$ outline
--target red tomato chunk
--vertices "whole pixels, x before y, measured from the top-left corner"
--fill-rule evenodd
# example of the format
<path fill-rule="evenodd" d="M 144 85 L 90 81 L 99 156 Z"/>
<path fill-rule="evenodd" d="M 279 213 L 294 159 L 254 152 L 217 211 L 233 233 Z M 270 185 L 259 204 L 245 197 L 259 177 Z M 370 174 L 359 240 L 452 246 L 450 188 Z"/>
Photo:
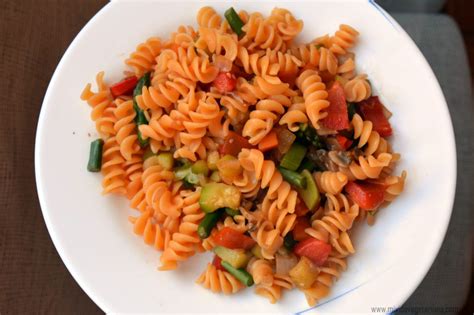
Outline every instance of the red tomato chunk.
<path fill-rule="evenodd" d="M 214 240 L 216 244 L 230 249 L 248 249 L 252 248 L 255 244 L 255 242 L 252 238 L 245 235 L 229 227 L 226 227 L 221 230 L 214 236 Z"/>
<path fill-rule="evenodd" d="M 363 119 L 371 121 L 373 125 L 373 129 L 379 133 L 383 137 L 387 137 L 392 135 L 392 129 L 390 124 L 384 113 L 382 104 L 377 96 L 372 96 L 366 100 L 362 101 L 358 106 Z"/>
<path fill-rule="evenodd" d="M 349 120 L 347 106 L 344 91 L 342 86 L 337 80 L 328 91 L 328 100 L 330 104 L 326 111 L 328 115 L 320 122 L 325 127 L 334 130 L 343 130 L 349 128 Z"/>
<path fill-rule="evenodd" d="M 123 80 L 111 86 L 110 89 L 111 92 L 113 97 L 115 98 L 122 95 L 130 95 L 135 87 L 138 81 L 136 77 L 132 76 L 133 77 L 126 78 Z"/>
<path fill-rule="evenodd" d="M 299 256 L 304 256 L 311 260 L 314 264 L 318 266 L 322 266 L 326 261 L 331 251 L 331 246 L 323 241 L 313 238 L 309 238 L 302 241 L 296 245 L 294 249 L 294 253 Z"/>
<path fill-rule="evenodd" d="M 219 256 L 215 255 L 213 260 L 212 263 L 218 270 L 226 271 L 225 270 L 221 263 L 222 261 L 222 260 Z"/>
<path fill-rule="evenodd" d="M 214 80 L 213 85 L 219 92 L 224 93 L 233 91 L 236 85 L 237 80 L 236 79 L 230 72 L 220 72 Z"/>
<path fill-rule="evenodd" d="M 222 146 L 220 146 L 219 151 L 222 155 L 224 155 L 228 154 L 233 156 L 237 156 L 243 148 L 252 148 L 253 146 L 249 143 L 247 139 L 236 133 L 230 130 Z"/>
<path fill-rule="evenodd" d="M 367 210 L 373 210 L 379 207 L 384 200 L 385 186 L 368 182 L 358 181 L 353 182 L 349 182 L 345 187 L 346 192 L 347 192 L 352 200 L 359 205 L 362 209 Z"/>

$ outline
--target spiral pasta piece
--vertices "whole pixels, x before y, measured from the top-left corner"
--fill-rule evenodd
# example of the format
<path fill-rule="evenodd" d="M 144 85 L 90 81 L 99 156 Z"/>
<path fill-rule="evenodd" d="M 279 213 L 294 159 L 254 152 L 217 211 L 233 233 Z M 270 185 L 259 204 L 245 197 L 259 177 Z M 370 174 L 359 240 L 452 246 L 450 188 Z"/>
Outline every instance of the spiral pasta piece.
<path fill-rule="evenodd" d="M 194 254 L 196 245 L 200 243 L 200 239 L 197 233 L 198 225 L 205 215 L 201 210 L 199 205 L 200 189 L 199 189 L 194 192 L 184 191 L 181 193 L 181 197 L 184 197 L 183 202 L 183 217 L 178 232 L 174 233 L 168 247 L 166 249 L 159 260 L 163 263 L 159 270 L 169 270 L 176 269 L 177 265 L 177 262 L 185 260 Z"/>
<path fill-rule="evenodd" d="M 267 286 L 271 285 L 273 282 L 273 267 L 271 263 L 267 260 L 263 259 L 257 259 L 253 258 L 247 265 L 247 270 L 252 276 L 254 280 L 255 284 L 259 285 L 260 284 Z"/>
<path fill-rule="evenodd" d="M 250 114 L 250 118 L 245 124 L 243 128 L 242 135 L 249 138 L 249 143 L 255 145 L 259 143 L 271 130 L 273 128 L 273 124 L 278 120 L 279 116 L 285 112 L 284 108 L 282 104 L 274 100 L 267 99 L 269 100 L 262 100 L 258 102 L 255 109 Z"/>
<path fill-rule="evenodd" d="M 136 114 L 133 105 L 133 100 L 126 101 L 116 100 L 117 106 L 114 112 L 116 119 L 114 126 L 116 133 L 116 139 L 120 146 L 120 151 L 125 160 L 130 161 L 134 155 L 140 151 L 140 147 L 138 143 L 138 137 L 136 131 L 136 125 L 134 119 Z"/>
<path fill-rule="evenodd" d="M 348 49 L 352 48 L 355 44 L 359 32 L 350 26 L 345 24 L 341 24 L 338 31 L 336 31 L 335 35 L 331 37 L 331 45 L 330 50 L 335 54 L 342 55 L 346 54 Z"/>
<path fill-rule="evenodd" d="M 197 14 L 197 22 L 200 27 L 215 28 L 217 29 L 221 27 L 222 19 L 212 7 L 206 6 L 200 9 Z"/>
<path fill-rule="evenodd" d="M 320 48 L 320 53 L 319 70 L 322 71 L 328 71 L 331 75 L 335 75 L 337 73 L 338 69 L 338 61 L 334 54 L 329 50 L 323 47 Z"/>
<path fill-rule="evenodd" d="M 368 98 L 372 95 L 371 87 L 367 79 L 367 75 L 363 74 L 355 77 L 347 82 L 344 86 L 344 91 L 347 101 L 352 102 L 359 102 Z"/>
<path fill-rule="evenodd" d="M 186 26 L 180 25 L 182 26 L 179 26 L 177 31 L 172 33 L 170 41 L 169 41 L 166 46 L 168 47 L 172 45 L 169 44 L 172 44 L 180 46 L 184 48 L 188 48 L 188 47 L 192 46 L 197 38 L 197 33 L 192 26 Z"/>
<path fill-rule="evenodd" d="M 296 214 L 289 213 L 289 209 L 281 208 L 278 207 L 278 200 L 271 200 L 267 195 L 264 199 L 262 203 L 262 212 L 267 218 L 275 227 L 277 230 L 281 231 L 282 236 L 284 236 L 290 232 L 293 228 L 296 221 Z"/>
<path fill-rule="evenodd" d="M 302 20 L 296 20 L 294 16 L 287 9 L 279 8 L 274 8 L 271 13 L 270 17 L 268 19 L 269 22 L 274 25 L 279 34 L 284 41 L 290 41 L 299 34 L 302 30 L 304 24 Z"/>
<path fill-rule="evenodd" d="M 280 118 L 279 123 L 281 125 L 286 125 L 290 131 L 295 132 L 299 130 L 300 124 L 308 123 L 308 118 L 306 114 L 306 106 L 303 100 L 293 104 L 289 107 L 287 112 Z"/>
<path fill-rule="evenodd" d="M 327 116 L 327 113 L 322 111 L 330 105 L 327 99 L 328 94 L 325 89 L 325 84 L 321 81 L 321 77 L 313 70 L 306 70 L 297 78 L 296 83 L 297 85 L 303 93 L 304 101 L 305 99 L 306 112 L 313 126 L 317 129 L 319 129 L 319 121 Z"/>
<path fill-rule="evenodd" d="M 117 142 L 116 137 L 110 137 L 104 142 L 102 160 L 102 166 L 101 171 L 103 175 L 102 185 L 103 189 L 103 194 L 113 193 L 122 194 L 126 194 L 126 189 L 125 172 L 122 167 L 123 162 L 125 161 L 123 157 L 120 152 L 120 146 Z"/>
<path fill-rule="evenodd" d="M 393 201 L 396 197 L 402 193 L 404 188 L 407 172 L 403 171 L 400 176 L 389 176 L 385 179 L 384 183 L 386 186 L 386 188 L 384 196 L 384 200 L 389 202 Z"/>
<path fill-rule="evenodd" d="M 249 233 L 252 237 L 262 249 L 262 256 L 266 259 L 273 259 L 276 252 L 283 244 L 283 239 L 281 235 L 279 230 L 275 229 L 272 224 L 268 221 L 264 221 L 260 226 L 258 226 L 256 230 Z"/>
<path fill-rule="evenodd" d="M 210 83 L 215 79 L 219 71 L 218 68 L 211 64 L 208 58 L 197 54 L 193 46 L 186 49 L 179 47 L 178 50 L 178 59 L 176 60 L 172 59 L 167 61 L 167 66 L 170 72 L 174 72 L 181 77 L 187 79 L 191 80 L 194 82 Z"/>
<path fill-rule="evenodd" d="M 243 46 L 239 46 L 238 50 L 237 59 L 242 66 L 245 72 L 250 74 L 252 73 L 258 76 L 264 77 L 271 82 L 280 83 L 280 79 L 277 77 L 280 67 L 278 63 L 274 62 L 272 63 L 268 54 L 256 53 L 249 53 L 248 49 Z"/>
<path fill-rule="evenodd" d="M 293 288 L 294 284 L 289 276 L 284 276 L 276 274 L 273 277 L 273 281 L 270 285 L 262 284 L 257 284 L 255 290 L 256 294 L 260 295 L 267 298 L 272 304 L 276 303 L 281 297 L 281 295 L 284 289 L 288 290 Z"/>
<path fill-rule="evenodd" d="M 160 38 L 156 37 L 151 37 L 144 42 L 138 45 L 133 53 L 125 60 L 125 64 L 131 66 L 138 77 L 142 76 L 146 71 L 151 71 L 156 62 L 155 59 L 161 51 L 162 47 L 162 43 Z"/>
<path fill-rule="evenodd" d="M 283 39 L 275 28 L 269 21 L 265 20 L 261 14 L 257 13 L 253 13 L 249 15 L 248 20 L 242 28 L 245 33 L 244 37 L 239 41 L 250 49 L 258 48 L 263 49 L 269 48 L 272 50 L 285 50 L 286 46 Z"/>
<path fill-rule="evenodd" d="M 369 178 L 376 179 L 381 173 L 383 168 L 389 165 L 392 158 L 392 155 L 388 153 L 380 153 L 376 159 L 373 155 L 367 157 L 359 156 L 358 163 L 354 161 L 350 164 L 348 168 L 340 168 L 340 172 L 344 173 L 348 178 L 350 180 L 356 180 L 354 179 L 363 180 Z"/>
<path fill-rule="evenodd" d="M 99 72 L 96 76 L 96 81 L 98 89 L 96 93 L 92 92 L 90 83 L 86 85 L 80 96 L 82 100 L 87 102 L 92 108 L 91 116 L 91 120 L 96 121 L 102 117 L 107 108 L 113 107 L 112 96 L 108 87 L 104 82 L 104 72 Z"/>
<path fill-rule="evenodd" d="M 354 78 L 356 73 L 355 72 L 355 63 L 353 59 L 354 58 L 347 58 L 343 63 L 338 66 L 337 70 L 337 74 L 345 80 L 350 80 Z"/>
<path fill-rule="evenodd" d="M 319 66 L 320 58 L 320 53 L 316 45 L 317 44 L 308 44 L 310 45 L 305 45 L 291 46 L 290 49 L 290 53 L 302 62 L 302 66 L 307 66 L 309 65 L 314 67 L 315 68 Z"/>
<path fill-rule="evenodd" d="M 204 50 L 207 49 L 210 53 L 214 53 L 217 55 L 223 55 L 227 60 L 234 61 L 238 54 L 238 47 L 237 38 L 235 34 L 232 35 L 224 33 L 214 28 L 201 27 L 199 30 L 199 37 L 195 44 L 196 48 Z"/>
<path fill-rule="evenodd" d="M 168 230 L 161 228 L 160 225 L 154 222 L 154 218 L 151 211 L 149 210 L 144 212 L 138 217 L 129 217 L 129 221 L 133 224 L 133 232 L 138 235 L 142 236 L 145 243 L 149 245 L 153 245 L 154 248 L 158 250 L 165 250 L 170 242 L 172 233 Z"/>
<path fill-rule="evenodd" d="M 364 151 L 364 155 L 369 156 L 374 154 L 378 156 L 379 154 L 384 153 L 390 152 L 390 148 L 387 141 L 379 135 L 379 133 L 373 130 L 373 125 L 371 121 L 363 121 L 359 114 L 355 114 L 351 122 L 354 132 L 354 139 L 357 140 L 358 138 L 358 148 L 368 145 Z"/>
<path fill-rule="evenodd" d="M 313 174 L 320 192 L 326 193 L 330 193 L 334 195 L 338 194 L 342 191 L 343 187 L 347 184 L 348 180 L 347 176 L 343 173 L 339 172 L 323 171 L 325 172 L 317 172 Z"/>
<path fill-rule="evenodd" d="M 243 288 L 243 284 L 232 275 L 226 271 L 217 270 L 216 267 L 211 264 L 208 264 L 206 269 L 200 276 L 196 281 L 196 283 L 201 284 L 205 288 L 210 290 L 215 293 L 219 293 L 221 292 L 227 295 L 229 294 L 233 294 L 239 291 Z"/>

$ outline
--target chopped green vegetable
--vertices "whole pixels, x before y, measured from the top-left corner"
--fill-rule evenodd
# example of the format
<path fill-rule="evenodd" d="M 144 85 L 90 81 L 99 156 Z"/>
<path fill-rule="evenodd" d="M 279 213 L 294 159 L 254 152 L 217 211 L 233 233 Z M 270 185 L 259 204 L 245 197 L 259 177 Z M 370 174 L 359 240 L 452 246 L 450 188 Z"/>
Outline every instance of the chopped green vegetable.
<path fill-rule="evenodd" d="M 93 172 L 99 172 L 101 169 L 102 164 L 102 160 L 103 146 L 104 142 L 101 138 L 91 142 L 90 146 L 90 150 L 89 159 L 87 167 L 88 171 Z"/>
<path fill-rule="evenodd" d="M 176 168 L 174 174 L 175 174 L 175 178 L 180 180 L 184 180 L 185 179 L 187 175 L 191 173 L 191 167 L 189 166 L 182 166 L 178 168 Z"/>
<path fill-rule="evenodd" d="M 299 170 L 300 172 L 305 169 L 309 170 L 311 173 L 316 167 L 315 163 L 310 160 L 311 159 L 305 158 L 302 162 L 299 168 Z"/>
<path fill-rule="evenodd" d="M 202 187 L 199 203 L 202 210 L 207 213 L 216 211 L 217 209 L 226 207 L 233 208 L 238 208 L 240 205 L 241 194 L 237 187 L 228 185 L 221 183 L 208 183 Z"/>
<path fill-rule="evenodd" d="M 192 165 L 191 170 L 193 173 L 198 174 L 202 174 L 205 176 L 207 176 L 209 172 L 209 169 L 207 165 L 207 162 L 203 160 L 199 160 Z"/>
<path fill-rule="evenodd" d="M 306 147 L 298 143 L 293 143 L 289 150 L 288 151 L 283 157 L 280 163 L 280 166 L 292 171 L 296 171 L 300 165 L 305 156 L 307 151 Z"/>
<path fill-rule="evenodd" d="M 225 11 L 224 15 L 229 24 L 234 32 L 239 36 L 243 35 L 243 33 L 242 28 L 244 24 L 235 10 L 232 7 Z"/>
<path fill-rule="evenodd" d="M 284 244 L 285 248 L 291 251 L 292 251 L 294 247 L 298 242 L 293 237 L 292 233 L 288 233 L 284 238 Z"/>
<path fill-rule="evenodd" d="M 216 246 L 213 250 L 215 254 L 221 258 L 222 260 L 227 262 L 235 268 L 242 268 L 246 266 L 250 258 L 250 256 L 245 250 L 241 249 L 231 249 L 221 246 Z"/>
<path fill-rule="evenodd" d="M 166 170 L 171 170 L 173 167 L 174 160 L 172 154 L 169 152 L 164 152 L 157 155 L 154 155 L 146 159 L 143 164 L 143 168 L 146 169 L 154 165 L 160 165 Z"/>
<path fill-rule="evenodd" d="M 294 171 L 289 170 L 280 166 L 278 169 L 282 175 L 285 181 L 296 187 L 303 189 L 306 188 L 306 179 L 300 174 Z"/>
<path fill-rule="evenodd" d="M 316 132 L 316 130 L 308 124 L 304 123 L 305 124 L 300 124 L 300 127 L 296 134 L 297 137 L 300 142 L 305 145 L 312 145 L 316 147 L 318 149 L 324 148 L 325 146 L 323 142 Z"/>
<path fill-rule="evenodd" d="M 316 184 L 312 175 L 308 170 L 303 170 L 301 174 L 302 176 L 306 178 L 306 189 L 296 188 L 298 192 L 300 197 L 301 197 L 308 208 L 308 209 L 312 210 L 315 208 L 319 201 L 320 197 Z"/>
<path fill-rule="evenodd" d="M 241 282 L 248 287 L 252 286 L 254 283 L 252 276 L 249 273 L 242 269 L 237 269 L 227 262 L 223 260 L 220 264 L 231 274 Z"/>
<path fill-rule="evenodd" d="M 353 117 L 356 112 L 355 103 L 349 102 L 348 101 L 347 106 L 349 118 L 349 120 L 352 120 Z"/>
<path fill-rule="evenodd" d="M 140 109 L 136 100 L 136 96 L 140 95 L 142 94 L 142 90 L 144 86 L 150 86 L 150 73 L 148 72 L 143 75 L 138 81 L 133 93 L 133 106 L 136 113 L 135 120 L 137 127 L 143 124 L 147 124 L 149 122 L 146 118 L 142 109 Z M 141 132 L 137 129 L 138 139 L 139 143 L 141 147 L 146 147 L 149 143 L 149 139 L 143 139 Z"/>
<path fill-rule="evenodd" d="M 262 248 L 257 244 L 251 249 L 251 253 L 256 257 L 260 259 L 263 259 L 264 258 L 262 254 Z"/>
<path fill-rule="evenodd" d="M 228 207 L 224 208 L 227 215 L 231 216 L 232 217 L 237 216 L 235 215 L 240 215 L 240 211 L 238 210 L 233 209 Z"/>
<path fill-rule="evenodd" d="M 216 211 L 212 213 L 207 213 L 204 218 L 199 225 L 197 231 L 198 235 L 201 239 L 205 239 L 209 237 L 213 228 L 215 227 L 222 214 L 222 211 Z"/>

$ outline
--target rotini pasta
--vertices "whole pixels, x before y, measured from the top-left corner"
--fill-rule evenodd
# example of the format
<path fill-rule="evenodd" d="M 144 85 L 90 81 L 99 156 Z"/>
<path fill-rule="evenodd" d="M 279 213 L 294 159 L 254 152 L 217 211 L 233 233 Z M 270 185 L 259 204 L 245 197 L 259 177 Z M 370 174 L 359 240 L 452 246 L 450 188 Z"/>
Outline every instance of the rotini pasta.
<path fill-rule="evenodd" d="M 313 305 L 329 294 L 332 285 L 346 268 L 346 259 L 356 251 L 351 235 L 353 226 L 363 219 L 373 225 L 376 212 L 396 199 L 404 190 L 407 172 L 393 174 L 401 155 L 394 152 L 387 137 L 393 134 L 389 119 L 391 114 L 374 94 L 368 76 L 357 72 L 355 54 L 350 51 L 356 44 L 359 32 L 349 25 L 341 24 L 333 36 L 322 35 L 309 42 L 295 44 L 304 24 L 287 9 L 275 7 L 268 16 L 254 12 L 228 10 L 224 17 L 208 5 L 197 12 L 197 26 L 181 25 L 166 38 L 152 37 L 137 46 L 125 61 L 128 77 L 114 84 L 109 84 L 101 71 L 96 76 L 96 90 L 88 83 L 80 96 L 91 108 L 90 118 L 94 122 L 100 138 L 92 142 L 88 170 L 102 173 L 102 193 L 124 195 L 137 214 L 129 217 L 133 232 L 143 238 L 143 242 L 162 252 L 159 270 L 173 270 L 197 252 L 211 251 L 216 255 L 195 282 L 215 293 L 233 294 L 255 283 L 255 292 L 275 304 L 285 291 L 297 288 L 305 294 L 308 304 Z"/>

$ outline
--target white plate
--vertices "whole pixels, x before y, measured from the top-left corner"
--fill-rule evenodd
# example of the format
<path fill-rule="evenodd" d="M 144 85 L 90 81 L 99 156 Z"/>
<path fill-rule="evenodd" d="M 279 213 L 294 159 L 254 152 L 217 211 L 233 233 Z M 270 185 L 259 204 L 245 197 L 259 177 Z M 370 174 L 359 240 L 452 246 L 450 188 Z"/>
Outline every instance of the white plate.
<path fill-rule="evenodd" d="M 117 313 L 144 312 L 164 313 L 187 312 L 275 312 L 294 313 L 308 310 L 304 295 L 297 291 L 289 293 L 276 305 L 269 304 L 265 298 L 254 295 L 252 288 L 232 297 L 213 294 L 193 283 L 209 259 L 209 255 L 197 255 L 175 272 L 157 272 L 159 254 L 133 233 L 126 216 L 134 213 L 120 197 L 101 197 L 101 175 L 87 172 L 86 167 L 90 141 L 98 136 L 89 118 L 90 108 L 78 98 L 86 82 L 91 82 L 98 71 L 104 70 L 110 83 L 120 79 L 124 68 L 123 61 L 138 43 L 153 35 L 166 37 L 181 24 L 195 24 L 195 15 L 200 7 L 210 3 L 221 14 L 229 6 L 268 14 L 274 6 L 288 8 L 306 24 L 301 38 L 308 40 L 322 34 L 334 32 L 340 23 L 350 24 L 362 33 L 356 50 L 358 67 L 367 73 L 376 91 L 394 114 L 391 121 L 394 127 L 393 146 L 403 157 L 397 172 L 404 168 L 409 172 L 405 193 L 378 215 L 376 225 L 370 228 L 366 226 L 357 228 L 354 242 L 358 253 L 349 259 L 347 270 L 333 287 L 330 296 L 315 309 L 319 312 L 371 312 L 371 307 L 400 307 L 421 281 L 431 265 L 441 245 L 449 220 L 455 191 L 456 169 L 455 147 L 452 126 L 443 94 L 428 64 L 412 41 L 394 20 L 371 1 L 358 0 L 318 1 L 220 1 L 210 2 L 188 1 L 113 1 L 101 10 L 82 30 L 64 55 L 52 79 L 45 97 L 38 125 L 35 158 L 37 187 L 45 220 L 54 243 L 65 264 L 78 283 L 104 311 Z"/>

